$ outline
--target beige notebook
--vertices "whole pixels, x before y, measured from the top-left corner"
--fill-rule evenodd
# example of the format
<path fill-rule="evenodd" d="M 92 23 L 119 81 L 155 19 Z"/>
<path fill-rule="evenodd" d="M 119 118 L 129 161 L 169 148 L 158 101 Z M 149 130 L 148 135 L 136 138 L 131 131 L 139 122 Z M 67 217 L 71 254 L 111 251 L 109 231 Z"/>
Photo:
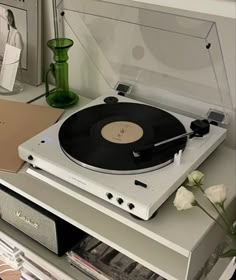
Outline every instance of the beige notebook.
<path fill-rule="evenodd" d="M 24 162 L 18 157 L 18 146 L 22 143 L 50 126 L 56 122 L 64 111 L 63 109 L 58 109 L 49 107 L 23 103 L 17 102 L 12 101 L 0 100 L 0 170 L 5 171 L 13 172 L 17 172 Z"/>

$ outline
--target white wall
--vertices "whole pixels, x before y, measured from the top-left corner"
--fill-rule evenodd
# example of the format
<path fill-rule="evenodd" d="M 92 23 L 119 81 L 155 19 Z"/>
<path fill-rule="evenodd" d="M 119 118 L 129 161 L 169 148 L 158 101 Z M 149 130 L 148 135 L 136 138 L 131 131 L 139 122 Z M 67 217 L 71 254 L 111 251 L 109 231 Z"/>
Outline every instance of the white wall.
<path fill-rule="evenodd" d="M 98 70 L 88 58 L 87 54 L 81 46 L 75 42 L 75 44 L 69 52 L 70 60 L 69 59 L 70 75 L 70 87 L 79 91 L 80 94 L 91 98 L 94 98 L 106 92 L 109 88 Z M 225 64 L 230 87 L 230 89 L 233 105 L 233 113 L 232 113 L 227 142 L 231 146 L 236 146 L 236 133 L 235 129 L 236 125 L 235 117 L 236 105 L 236 90 L 235 83 L 236 71 L 235 67 L 236 55 L 235 51 L 236 49 L 236 34 L 235 19 L 228 19 L 217 16 L 215 18 L 218 30 Z M 47 39 L 53 38 L 54 33 L 51 1 L 45 0 L 43 9 L 44 19 L 44 66 L 45 72 L 53 58 L 50 50 L 46 46 Z M 67 30 L 67 36 L 73 38 L 73 34 L 70 34 L 71 30 Z"/>
<path fill-rule="evenodd" d="M 46 73 L 46 71 L 51 61 L 52 57 L 51 53 L 47 46 L 46 45 L 48 40 L 53 38 L 54 36 L 53 14 L 52 5 L 52 1 L 44 0 L 42 2 L 42 18 L 43 16 L 42 24 L 43 26 L 42 27 L 43 37 L 42 35 L 43 43 L 43 59 L 44 73 Z"/>

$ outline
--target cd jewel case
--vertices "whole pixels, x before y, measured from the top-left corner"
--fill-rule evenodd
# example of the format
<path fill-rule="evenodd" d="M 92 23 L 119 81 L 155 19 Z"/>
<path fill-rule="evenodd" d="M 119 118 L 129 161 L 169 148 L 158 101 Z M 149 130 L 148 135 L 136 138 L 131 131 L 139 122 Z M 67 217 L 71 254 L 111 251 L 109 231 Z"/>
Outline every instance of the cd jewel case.
<path fill-rule="evenodd" d="M 19 146 L 19 156 L 35 166 L 95 196 L 124 210 L 144 220 L 150 219 L 161 205 L 182 183 L 188 173 L 197 168 L 226 137 L 226 127 L 229 120 L 228 113 L 233 109 L 216 26 L 214 22 L 182 17 L 176 15 L 94 0 L 70 1 L 59 1 L 57 11 L 59 36 L 70 36 L 75 42 L 75 50 L 83 49 L 88 63 L 93 66 L 109 90 L 109 94 L 98 92 L 100 96 L 84 107 L 79 109 L 66 118 Z M 131 85 L 132 90 L 126 98 L 116 90 L 127 86 Z M 201 135 L 193 131 L 200 124 L 206 131 Z M 75 52 L 71 64 L 80 65 Z M 99 78 L 94 71 L 90 81 L 95 81 Z M 126 86 L 119 86 L 120 82 Z M 217 120 L 213 119 L 217 114 Z"/>

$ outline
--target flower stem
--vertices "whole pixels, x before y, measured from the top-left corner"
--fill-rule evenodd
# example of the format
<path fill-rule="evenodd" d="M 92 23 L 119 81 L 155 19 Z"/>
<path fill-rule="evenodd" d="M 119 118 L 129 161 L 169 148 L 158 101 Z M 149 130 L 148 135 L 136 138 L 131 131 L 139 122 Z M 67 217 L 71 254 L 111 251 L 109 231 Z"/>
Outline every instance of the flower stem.
<path fill-rule="evenodd" d="M 194 205 L 198 207 L 206 214 L 220 226 L 223 231 L 227 233 L 227 230 L 223 227 L 221 223 L 220 223 L 209 213 L 195 200 L 195 201 Z"/>
<path fill-rule="evenodd" d="M 234 228 L 231 222 L 230 221 L 229 217 L 228 216 L 224 207 L 224 202 L 222 203 L 220 203 L 219 206 L 222 210 L 222 215 L 224 215 L 224 217 L 227 222 L 231 232 L 230 233 L 234 236 L 236 236 L 236 233 Z"/>
<path fill-rule="evenodd" d="M 213 202 L 206 196 L 204 197 L 208 198 L 207 199 L 219 215 L 227 227 L 231 228 L 231 226 L 226 217 L 225 218 L 225 214 L 224 216 L 220 210 L 219 212 L 219 210 Z M 201 184 L 199 184 L 198 187 L 205 196 L 205 190 L 204 192 L 204 190 L 201 186 Z M 225 211 L 224 209 L 223 211 Z"/>

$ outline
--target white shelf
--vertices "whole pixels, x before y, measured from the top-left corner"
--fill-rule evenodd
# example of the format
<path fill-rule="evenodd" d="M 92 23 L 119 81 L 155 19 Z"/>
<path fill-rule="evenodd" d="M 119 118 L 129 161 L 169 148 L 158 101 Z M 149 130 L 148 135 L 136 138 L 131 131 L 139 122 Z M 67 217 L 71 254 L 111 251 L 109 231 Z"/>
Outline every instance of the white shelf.
<path fill-rule="evenodd" d="M 80 193 L 78 189 L 65 183 L 66 188 L 62 191 L 52 186 L 33 177 L 25 172 L 28 166 L 26 163 L 21 171 L 16 174 L 4 172 L 0 172 L 0 183 L 20 194 L 100 240 L 123 253 L 157 273 L 170 280 L 192 280 L 193 276 L 202 266 L 221 238 L 222 234 L 219 228 L 205 215 L 198 209 L 193 209 L 183 212 L 178 212 L 173 205 L 173 196 L 160 208 L 156 217 L 148 221 L 140 221 L 135 219 L 125 212 L 84 192 L 88 199 L 93 201 L 93 207 L 81 202 L 76 194 L 76 189 Z M 200 168 L 206 175 L 206 186 L 223 183 L 228 187 L 228 203 L 233 202 L 236 194 L 235 183 L 236 151 L 225 147 L 219 147 L 204 163 Z M 35 254 L 47 262 L 51 263 L 64 271 L 63 265 L 60 263 L 60 259 L 49 252 L 40 245 L 21 234 L 18 242 Z M 16 230 L 11 230 L 9 226 L 0 224 L 1 231 L 5 232 L 14 239 L 18 240 Z M 89 100 L 81 97 L 79 106 L 85 105 Z M 96 203 L 102 203 L 103 206 L 101 211 L 96 210 Z M 34 103 L 39 105 L 46 104 L 44 98 Z M 64 116 L 69 115 L 72 111 L 68 110 Z M 71 190 L 75 193 L 74 196 Z"/>
<path fill-rule="evenodd" d="M 78 270 L 72 267 L 65 258 L 65 256 L 59 257 L 48 250 L 38 243 L 10 225 L 0 219 L 0 238 L 3 238 L 8 241 L 22 251 L 25 255 L 33 260 L 43 267 L 51 272 L 55 272 L 60 274 L 60 279 L 67 280 L 90 280 L 91 278 Z M 220 259 L 212 270 L 209 274 L 206 280 L 214 280 L 218 279 L 222 275 L 222 271 L 224 271 L 230 263 L 230 259 Z M 167 263 L 172 266 L 172 260 L 168 259 Z"/>
<path fill-rule="evenodd" d="M 78 188 L 43 171 L 38 171 L 30 168 L 30 172 L 34 174 L 45 182 L 72 197 L 89 205 L 107 215 L 139 232 L 186 257 L 188 257 L 192 249 L 198 244 L 200 236 L 203 237 L 207 228 L 208 231 L 212 227 L 213 223 L 209 218 L 198 209 L 191 209 L 191 211 L 179 212 L 173 206 L 174 196 L 170 197 L 161 208 L 159 208 L 157 217 L 147 222 L 143 221 L 139 221 L 130 216 L 129 214 L 106 202 Z M 226 185 L 231 185 L 234 180 L 234 174 L 233 176 L 235 152 L 227 148 L 223 148 L 218 150 L 216 155 L 214 154 L 208 159 L 207 163 L 214 168 L 215 158 L 221 157 L 219 158 L 223 161 L 221 155 L 225 158 L 224 160 L 228 159 L 227 167 L 228 173 L 227 179 L 224 179 Z M 228 199 L 227 203 L 230 203 L 235 194 L 234 188 L 229 188 Z M 192 232 L 191 239 L 186 240 L 185 235 L 186 228 Z M 176 230 L 174 234 L 169 230 L 172 224 L 174 225 Z M 210 177 L 207 173 L 215 171 L 207 169 L 206 173 L 209 181 Z M 225 163 L 221 163 L 224 165 L 219 164 L 218 168 L 226 167 Z M 204 164 L 200 167 L 204 170 Z"/>
<path fill-rule="evenodd" d="M 213 227 L 214 223 L 197 209 L 193 209 L 185 212 L 179 212 L 172 206 L 173 196 L 161 207 L 157 216 L 148 222 L 138 221 L 134 219 L 122 211 L 118 211 L 120 216 L 126 219 L 127 223 L 121 222 L 85 204 L 73 197 L 54 188 L 27 174 L 23 170 L 17 174 L 12 174 L 4 172 L 0 172 L 0 180 L 3 184 L 36 203 L 71 223 L 104 242 L 165 277 L 169 279 L 176 279 L 183 280 L 191 258 L 194 260 L 193 269 L 203 261 L 195 258 L 195 253 L 198 254 L 198 248 L 201 249 L 200 254 L 205 255 L 213 250 L 216 242 L 220 240 L 221 236 L 216 227 Z M 225 174 L 224 181 L 229 188 L 229 198 L 235 195 L 235 181 L 233 169 L 235 171 L 235 151 L 225 148 L 221 148 L 213 154 L 209 160 L 202 165 L 201 170 L 207 174 L 208 179 L 206 184 L 210 183 L 214 184 L 222 182 L 222 175 L 227 169 L 227 174 Z M 172 244 L 169 248 L 156 240 L 159 235 Z M 189 251 L 187 255 L 178 253 L 177 247 L 182 247 Z M 210 232 L 214 232 L 214 239 L 212 244 L 208 243 L 212 240 Z M 198 247 L 201 242 L 205 245 L 202 248 Z M 205 246 L 209 246 L 206 251 Z"/>
<path fill-rule="evenodd" d="M 55 272 L 58 276 L 60 273 L 60 280 L 87 280 L 92 279 L 85 275 L 77 269 L 73 268 L 67 261 L 65 256 L 59 257 L 26 235 L 0 219 L 0 238 L 4 238 L 4 240 L 8 240 L 12 244 L 24 253 L 27 257 L 31 259 L 35 262 L 51 272 Z"/>
<path fill-rule="evenodd" d="M 168 279 L 182 279 L 187 268 L 188 259 L 158 243 L 135 230 L 121 223 L 72 197 L 55 189 L 44 183 L 43 183 L 27 174 L 22 173 L 16 175 L 18 183 L 9 185 L 9 182 L 5 185 L 15 191 L 57 215 L 104 242 L 158 273 L 170 277 L 170 273 L 172 275 L 176 275 L 177 278 L 172 277 Z M 169 269 L 168 264 L 163 257 L 163 256 L 172 261 L 173 265 Z M 165 275 L 167 269 L 169 274 Z M 157 252 L 161 252 L 161 254 L 156 254 Z"/>

